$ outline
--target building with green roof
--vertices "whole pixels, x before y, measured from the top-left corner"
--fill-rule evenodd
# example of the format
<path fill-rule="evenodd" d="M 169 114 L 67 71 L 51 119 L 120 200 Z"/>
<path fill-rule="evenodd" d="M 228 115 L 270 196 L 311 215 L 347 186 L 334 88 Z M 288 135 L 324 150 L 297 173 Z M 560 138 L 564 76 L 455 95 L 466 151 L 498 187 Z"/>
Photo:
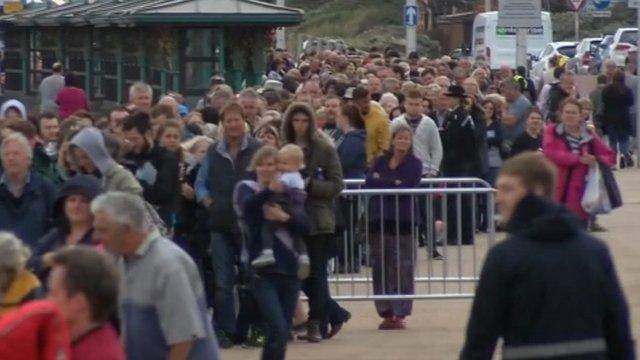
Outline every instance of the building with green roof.
<path fill-rule="evenodd" d="M 303 21 L 304 11 L 253 0 L 73 0 L 64 4 L 35 7 L 16 14 L 0 16 L 0 27 L 5 35 L 4 64 L 6 76 L 6 89 L 35 94 L 41 79 L 49 75 L 54 62 L 61 61 L 67 69 L 74 71 L 84 83 L 88 96 L 93 100 L 107 100 L 122 103 L 127 100 L 127 87 L 135 81 L 141 80 L 153 85 L 156 95 L 172 90 L 190 97 L 200 96 L 208 89 L 212 75 L 222 75 L 230 86 L 238 89 L 244 84 L 248 86 L 259 84 L 265 71 L 266 50 L 270 48 L 276 27 L 297 25 Z"/>

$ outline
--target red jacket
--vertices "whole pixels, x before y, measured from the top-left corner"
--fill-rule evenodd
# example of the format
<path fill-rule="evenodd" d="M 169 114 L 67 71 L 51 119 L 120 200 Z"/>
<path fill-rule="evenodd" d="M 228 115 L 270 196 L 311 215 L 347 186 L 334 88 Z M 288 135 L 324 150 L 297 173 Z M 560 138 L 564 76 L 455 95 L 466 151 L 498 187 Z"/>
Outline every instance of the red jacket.
<path fill-rule="evenodd" d="M 0 318 L 0 359 L 7 360 L 49 360 L 70 359 L 70 341 L 67 326 L 65 321 L 55 305 L 49 301 L 41 300 L 30 302 Z"/>
<path fill-rule="evenodd" d="M 587 165 L 580 163 L 579 158 L 584 154 L 590 153 L 594 155 L 601 161 L 612 167 L 615 162 L 614 153 L 596 134 L 583 130 L 582 140 L 579 150 L 579 154 L 572 152 L 564 135 L 564 128 L 562 124 L 553 124 L 546 127 L 543 139 L 543 151 L 546 157 L 556 165 L 558 170 L 555 197 L 556 200 L 563 203 L 583 220 L 585 221 L 589 219 L 589 214 L 585 212 L 581 205 L 582 196 L 583 196 L 586 184 L 586 178 L 589 168 Z"/>
<path fill-rule="evenodd" d="M 62 120 L 67 118 L 77 112 L 81 110 L 89 111 L 89 104 L 84 90 L 76 87 L 64 87 L 57 95 L 56 103 L 58 104 L 59 110 L 59 115 Z"/>

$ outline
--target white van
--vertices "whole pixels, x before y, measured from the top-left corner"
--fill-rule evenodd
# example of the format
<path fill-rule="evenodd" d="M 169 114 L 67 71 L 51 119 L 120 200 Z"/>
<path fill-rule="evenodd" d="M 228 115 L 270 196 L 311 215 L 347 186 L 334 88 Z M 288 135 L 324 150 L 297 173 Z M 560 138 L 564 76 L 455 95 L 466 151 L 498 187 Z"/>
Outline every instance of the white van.
<path fill-rule="evenodd" d="M 503 65 L 507 65 L 515 69 L 516 66 L 516 33 L 517 29 L 512 27 L 498 27 L 498 12 L 486 12 L 478 14 L 475 18 L 473 26 L 472 43 L 472 54 L 474 58 L 479 55 L 484 55 L 487 63 L 492 70 L 497 70 Z M 527 54 L 537 55 L 548 43 L 552 42 L 552 26 L 550 14 L 547 12 L 542 12 L 542 27 L 529 28 L 528 34 L 527 49 Z"/>

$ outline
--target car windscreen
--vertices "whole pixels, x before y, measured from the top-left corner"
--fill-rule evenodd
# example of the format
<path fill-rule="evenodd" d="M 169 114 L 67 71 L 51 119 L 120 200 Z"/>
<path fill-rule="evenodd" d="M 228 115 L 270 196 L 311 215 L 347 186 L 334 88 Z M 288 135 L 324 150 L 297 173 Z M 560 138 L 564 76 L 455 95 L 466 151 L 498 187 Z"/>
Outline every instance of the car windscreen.
<path fill-rule="evenodd" d="M 623 31 L 620 37 L 620 41 L 619 42 L 623 43 L 627 43 L 635 45 L 637 44 L 637 35 L 638 35 L 636 30 Z"/>
<path fill-rule="evenodd" d="M 576 53 L 576 46 L 565 46 L 563 47 L 559 47 L 557 50 L 557 52 L 561 54 L 570 58 L 574 57 Z"/>

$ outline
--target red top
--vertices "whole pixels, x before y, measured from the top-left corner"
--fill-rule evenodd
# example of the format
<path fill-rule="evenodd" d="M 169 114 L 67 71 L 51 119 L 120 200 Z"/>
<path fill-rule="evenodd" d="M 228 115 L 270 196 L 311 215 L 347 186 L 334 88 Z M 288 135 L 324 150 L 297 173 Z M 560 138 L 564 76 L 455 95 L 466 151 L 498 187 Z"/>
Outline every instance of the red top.
<path fill-rule="evenodd" d="M 65 87 L 61 89 L 57 96 L 56 102 L 59 108 L 59 117 L 63 120 L 74 114 L 76 112 L 80 110 L 84 110 L 89 111 L 89 104 L 84 90 L 77 87 Z"/>
<path fill-rule="evenodd" d="M 71 360 L 125 360 L 126 358 L 122 346 L 114 329 L 108 322 L 100 327 L 95 328 L 81 336 L 72 343 L 72 349 Z"/>

